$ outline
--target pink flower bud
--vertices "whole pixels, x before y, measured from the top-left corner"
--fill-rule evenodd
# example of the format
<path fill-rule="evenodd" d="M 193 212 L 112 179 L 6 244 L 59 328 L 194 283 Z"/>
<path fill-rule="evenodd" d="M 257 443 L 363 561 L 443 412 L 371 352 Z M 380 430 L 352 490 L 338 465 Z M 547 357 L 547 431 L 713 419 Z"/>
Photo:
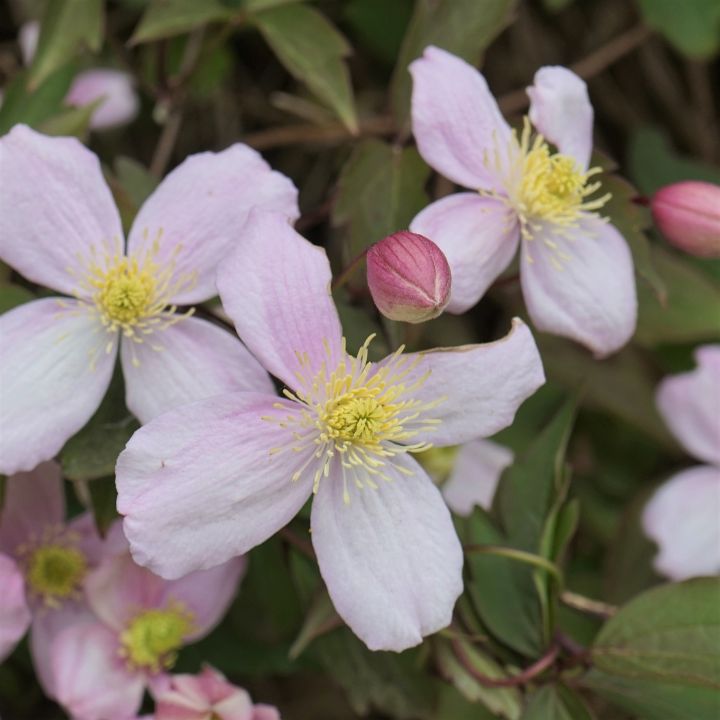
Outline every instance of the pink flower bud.
<path fill-rule="evenodd" d="M 450 298 L 451 280 L 450 267 L 444 254 L 432 241 L 421 235 L 407 231 L 400 231 L 389 236 L 369 248 L 367 255 L 367 278 L 370 291 L 376 305 L 382 314 L 391 319 L 413 323 L 420 323 L 436 317 L 442 313 Z"/>
<path fill-rule="evenodd" d="M 703 257 L 720 257 L 720 186 L 702 181 L 686 181 L 672 184 L 661 188 L 651 199 L 651 207 L 656 225 L 672 244 L 690 254 Z"/>

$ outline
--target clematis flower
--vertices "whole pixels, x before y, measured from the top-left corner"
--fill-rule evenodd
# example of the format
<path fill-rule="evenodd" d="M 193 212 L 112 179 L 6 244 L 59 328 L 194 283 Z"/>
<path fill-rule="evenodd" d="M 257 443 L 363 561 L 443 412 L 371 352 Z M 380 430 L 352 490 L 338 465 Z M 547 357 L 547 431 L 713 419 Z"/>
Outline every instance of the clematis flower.
<path fill-rule="evenodd" d="M 440 484 L 443 497 L 451 510 L 460 516 L 469 516 L 476 505 L 488 511 L 491 507 L 497 486 L 504 470 L 512 464 L 514 456 L 511 450 L 504 446 L 486 439 L 475 439 L 459 447 L 433 448 L 421 454 L 418 458 L 435 482 Z"/>
<path fill-rule="evenodd" d="M 598 168 L 590 168 L 593 114 L 584 81 L 564 67 L 543 67 L 536 73 L 534 86 L 528 89 L 532 107 L 519 134 L 507 125 L 481 74 L 461 59 L 437 47 L 427 47 L 423 57 L 413 62 L 412 124 L 419 151 L 429 165 L 454 182 L 472 190 L 442 198 L 416 215 L 409 229 L 432 238 L 448 258 L 452 274 L 452 291 L 448 312 L 460 313 L 475 305 L 520 249 L 520 278 L 527 309 L 537 329 L 568 337 L 588 346 L 597 356 L 605 356 L 623 347 L 635 330 L 637 307 L 632 258 L 624 237 L 598 214 L 610 196 L 602 193 Z"/>
<path fill-rule="evenodd" d="M 89 574 L 86 583 L 86 596 L 90 611 L 56 635 L 51 646 L 49 656 L 53 677 L 54 696 L 76 720 L 104 720 L 108 718 L 127 718 L 137 714 L 145 688 L 154 682 L 162 682 L 161 675 L 172 667 L 182 646 L 206 636 L 223 616 L 232 600 L 246 565 L 245 558 L 239 557 L 210 570 L 194 573 L 174 582 L 165 581 L 135 564 L 129 553 L 108 558 Z"/>
<path fill-rule="evenodd" d="M 29 627 L 31 619 L 31 614 L 26 602 L 24 580 L 23 575 L 12 558 L 4 554 L 0 553 L 0 597 L 0 662 L 4 660 L 12 651 Z"/>
<path fill-rule="evenodd" d="M 311 536 L 321 571 L 338 613 L 371 649 L 401 650 L 421 642 L 422 637 L 447 625 L 462 585 L 462 551 L 441 494 L 410 453 L 494 433 L 511 422 L 519 405 L 545 381 L 534 339 L 523 322 L 515 321 L 512 332 L 500 342 L 409 354 L 400 349 L 376 364 L 368 361 L 369 337 L 355 357 L 347 354 L 338 315 L 329 293 L 331 275 L 326 253 L 305 240 L 280 216 L 253 210 L 234 251 L 219 269 L 218 286 L 223 305 L 244 341 L 266 369 L 287 386 L 281 398 L 265 393 L 237 392 L 182 407 L 160 416 L 135 434 L 117 461 L 118 506 L 135 560 L 167 578 L 178 577 L 191 570 L 209 567 L 258 545 L 287 523 L 312 496 Z"/>
<path fill-rule="evenodd" d="M 253 705 L 248 693 L 243 689 L 232 685 L 219 671 L 207 666 L 197 675 L 180 675 L 170 676 L 166 686 L 160 690 L 155 689 L 153 693 L 156 701 L 155 720 L 280 720 L 280 715 L 276 708 L 263 704 Z"/>
<path fill-rule="evenodd" d="M 78 107 L 86 106 L 96 101 L 101 101 L 93 113 L 88 126 L 93 130 L 102 130 L 128 124 L 137 116 L 140 106 L 133 77 L 128 73 L 108 68 L 93 68 L 76 74 L 64 100 L 65 104 Z M 18 39 L 24 64 L 30 65 L 35 54 L 40 32 L 40 23 L 33 21 L 24 24 L 20 29 Z"/>
<path fill-rule="evenodd" d="M 70 297 L 37 299 L 7 312 L 0 320 L 0 473 L 13 474 L 54 456 L 68 439 L 85 424 L 97 408 L 109 384 L 118 351 L 125 380 L 127 406 L 143 422 L 181 403 L 237 389 L 271 390 L 272 386 L 264 370 L 232 335 L 207 321 L 192 317 L 193 309 L 177 312 L 177 306 L 191 306 L 215 296 L 215 266 L 237 237 L 251 207 L 260 206 L 294 220 L 298 215 L 296 190 L 288 179 L 272 170 L 255 151 L 238 143 L 222 152 L 193 155 L 168 175 L 140 209 L 124 246 L 119 215 L 95 155 L 73 138 L 48 138 L 24 126 L 16 126 L 0 143 L 0 259 L 31 280 Z"/>
<path fill-rule="evenodd" d="M 642 522 L 646 534 L 658 544 L 659 552 L 654 561 L 655 569 L 675 581 L 699 575 L 714 575 L 720 573 L 720 345 L 700 347 L 695 354 L 697 368 L 690 372 L 673 376 L 662 381 L 657 392 L 657 405 L 667 425 L 689 454 L 707 464 L 692 467 L 675 474 L 658 489 L 644 508 Z"/>
<path fill-rule="evenodd" d="M 88 571 L 97 565 L 105 556 L 126 551 L 127 546 L 119 523 L 113 525 L 104 541 L 97 533 L 91 514 L 85 513 L 66 524 L 63 485 L 59 464 L 51 461 L 42 464 L 29 473 L 19 473 L 6 479 L 4 500 L 0 518 L 0 552 L 13 559 L 24 581 L 24 601 L 32 615 L 30 646 L 38 677 L 48 693 L 52 696 L 52 683 L 48 668 L 50 643 L 59 628 L 84 612 L 83 587 Z"/>

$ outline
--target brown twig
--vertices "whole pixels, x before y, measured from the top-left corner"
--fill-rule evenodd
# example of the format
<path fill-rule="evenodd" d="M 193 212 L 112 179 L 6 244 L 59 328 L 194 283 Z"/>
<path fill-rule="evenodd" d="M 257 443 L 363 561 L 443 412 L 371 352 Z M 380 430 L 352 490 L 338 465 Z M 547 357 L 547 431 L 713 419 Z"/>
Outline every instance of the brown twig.
<path fill-rule="evenodd" d="M 584 79 L 588 79 L 596 75 L 609 66 L 641 45 L 651 35 L 651 30 L 643 25 L 639 25 L 621 34 L 580 60 L 570 65 L 570 69 Z M 498 103 L 503 113 L 510 114 L 522 111 L 529 105 L 529 99 L 524 88 L 511 92 L 499 98 Z"/>
<path fill-rule="evenodd" d="M 456 638 L 450 641 L 455 655 L 465 669 L 480 685 L 490 688 L 515 687 L 527 684 L 554 664 L 559 654 L 559 646 L 555 644 L 551 645 L 547 652 L 534 663 L 518 674 L 507 678 L 492 678 L 481 673 L 474 667 L 471 660 L 466 653 L 462 645 Z"/>
<path fill-rule="evenodd" d="M 349 263 L 342 271 L 339 275 L 334 278 L 331 284 L 331 290 L 333 291 L 343 286 L 356 271 L 365 259 L 369 248 L 366 248 Z"/>
<path fill-rule="evenodd" d="M 284 527 L 280 532 L 281 537 L 297 549 L 303 554 L 312 559 L 315 559 L 315 555 L 314 550 L 310 542 L 300 537 L 292 530 L 288 527 Z"/>

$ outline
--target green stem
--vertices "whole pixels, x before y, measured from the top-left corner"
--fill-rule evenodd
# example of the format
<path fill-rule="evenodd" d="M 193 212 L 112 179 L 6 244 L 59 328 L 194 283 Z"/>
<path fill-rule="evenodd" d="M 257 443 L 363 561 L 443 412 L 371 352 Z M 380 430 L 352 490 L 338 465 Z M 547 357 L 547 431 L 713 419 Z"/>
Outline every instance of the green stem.
<path fill-rule="evenodd" d="M 365 248 L 359 255 L 355 257 L 343 271 L 332 281 L 331 290 L 334 291 L 343 286 L 364 260 L 368 252 L 369 248 Z"/>
<path fill-rule="evenodd" d="M 470 545 L 464 547 L 465 552 L 473 554 L 486 554 L 504 557 L 537 567 L 543 569 L 552 575 L 561 588 L 564 584 L 563 576 L 560 570 L 556 565 L 545 558 L 538 555 L 517 549 L 490 545 Z"/>

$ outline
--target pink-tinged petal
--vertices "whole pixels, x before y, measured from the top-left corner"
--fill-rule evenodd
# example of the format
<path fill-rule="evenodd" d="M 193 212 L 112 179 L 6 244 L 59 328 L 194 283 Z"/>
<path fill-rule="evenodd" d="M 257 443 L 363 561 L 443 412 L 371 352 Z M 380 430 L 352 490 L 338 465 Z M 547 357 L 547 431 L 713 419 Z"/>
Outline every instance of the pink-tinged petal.
<path fill-rule="evenodd" d="M 546 66 L 537 71 L 534 78 L 534 85 L 526 89 L 531 101 L 529 115 L 530 120 L 539 132 L 548 140 L 555 145 L 562 154 L 572 157 L 583 170 L 587 169 L 592 152 L 593 110 L 589 100 L 586 83 L 578 76 L 567 68 L 559 66 Z"/>
<path fill-rule="evenodd" d="M 104 537 L 99 535 L 92 513 L 87 512 L 72 519 L 68 524 L 68 529 L 78 536 L 78 548 L 85 554 L 89 567 L 95 567 L 106 557 L 122 554 L 128 551 L 128 545 L 123 533 L 121 520 L 117 520 L 108 528 Z"/>
<path fill-rule="evenodd" d="M 250 720 L 281 720 L 281 716 L 277 708 L 267 705 L 259 704 L 254 706 L 253 714 Z"/>
<path fill-rule="evenodd" d="M 237 592 L 239 583 L 247 568 L 247 560 L 244 555 L 232 559 L 218 566 L 205 570 L 196 571 L 174 581 L 166 581 L 163 594 L 166 600 L 174 599 L 181 602 L 193 615 L 193 623 L 195 630 L 186 640 L 193 641 L 204 637 L 221 621 Z"/>
<path fill-rule="evenodd" d="M 218 288 L 224 308 L 233 321 L 241 338 L 266 369 L 290 387 L 298 386 L 297 372 L 311 378 L 327 360 L 333 369 L 341 359 L 341 329 L 337 312 L 330 293 L 331 272 L 326 254 L 294 231 L 282 216 L 254 210 L 239 236 L 236 249 L 218 269 Z"/>
<path fill-rule="evenodd" d="M 451 298 L 445 310 L 452 313 L 463 313 L 477 303 L 494 281 L 510 263 L 517 250 L 519 241 L 519 229 L 515 216 L 501 200 L 483 197 L 475 193 L 458 193 L 438 200 L 427 207 L 414 218 L 410 225 L 410 229 L 431 239 L 444 252 L 452 272 Z"/>
<path fill-rule="evenodd" d="M 64 522 L 65 512 L 65 501 L 60 466 L 52 460 L 41 464 L 30 472 L 21 472 L 6 479 L 4 497 L 0 511 L 0 551 L 15 555 L 19 546 L 42 535 L 44 529 L 50 526 L 59 526 Z"/>
<path fill-rule="evenodd" d="M 21 52 L 23 63 L 27 66 L 31 63 L 36 51 L 40 32 L 40 23 L 36 21 L 31 21 L 23 24 L 20 28 L 18 36 L 18 40 Z"/>
<path fill-rule="evenodd" d="M 551 228 L 546 228 L 531 241 L 526 241 L 521 251 L 521 282 L 527 309 L 534 324 L 540 330 L 570 338 L 588 347 L 598 357 L 604 357 L 618 350 L 628 342 L 636 329 L 637 303 L 632 256 L 626 242 L 615 227 L 589 216 L 578 229 L 572 231 L 572 240 L 553 235 Z M 547 246 L 546 240 L 557 245 L 557 249 Z"/>
<path fill-rule="evenodd" d="M 697 368 L 690 372 L 669 377 L 663 380 L 658 388 L 656 400 L 659 409 L 667 425 L 690 454 L 699 459 L 720 466 L 720 345 L 700 347 L 695 353 Z"/>
<path fill-rule="evenodd" d="M 65 602 L 58 608 L 52 608 L 42 607 L 37 610 L 33 619 L 30 634 L 30 647 L 35 673 L 46 695 L 54 699 L 56 693 L 54 672 L 52 665 L 52 648 L 55 640 L 61 632 L 76 624 L 84 624 L 95 621 L 93 614 L 85 604 L 80 602 Z"/>
<path fill-rule="evenodd" d="M 430 46 L 426 48 L 422 57 L 412 62 L 409 69 L 413 79 L 412 106 L 412 126 L 420 154 L 431 167 L 458 184 L 473 189 L 501 189 L 496 173 L 486 165 L 486 153 L 492 153 L 497 144 L 504 145 L 510 137 L 510 129 L 503 118 L 482 74 L 462 59 L 442 49 Z"/>
<path fill-rule="evenodd" d="M 100 104 L 93 113 L 90 123 L 91 130 L 101 130 L 127 124 L 134 120 L 139 111 L 139 99 L 135 90 L 133 78 L 127 73 L 111 69 L 101 69 L 97 68 L 79 73 L 75 78 L 65 98 L 65 104 L 79 107 L 88 105 L 101 99 Z"/>
<path fill-rule="evenodd" d="M 494 442 L 480 439 L 466 443 L 459 450 L 452 473 L 441 489 L 446 502 L 453 512 L 463 516 L 469 516 L 476 505 L 488 510 L 490 509 L 497 486 L 503 471 L 513 463 L 513 454 L 511 450 Z"/>
<path fill-rule="evenodd" d="M 167 176 L 142 207 L 135 220 L 128 241 L 129 254 L 137 253 L 154 241 L 160 231 L 158 263 L 164 265 L 174 261 L 176 276 L 195 274 L 197 283 L 176 293 L 170 300 L 181 305 L 198 303 L 216 295 L 216 268 L 234 247 L 243 241 L 242 228 L 251 209 L 259 207 L 293 221 L 298 217 L 297 190 L 289 179 L 271 168 L 255 150 L 238 143 L 219 153 L 201 153 L 189 157 Z M 254 268 L 246 268 L 246 274 L 254 272 Z"/>
<path fill-rule="evenodd" d="M 0 554 L 0 604 L 0 662 L 9 655 L 28 629 L 31 619 L 31 614 L 26 602 L 25 593 L 25 586 L 23 576 L 13 559 L 8 556 Z"/>
<path fill-rule="evenodd" d="M 293 517 L 311 494 L 312 474 L 292 482 L 292 475 L 307 458 L 289 449 L 295 442 L 291 433 L 263 417 L 276 414 L 277 397 L 252 393 L 235 393 L 223 397 L 197 402 L 164 414 L 137 431 L 119 457 L 116 470 L 119 512 L 125 516 L 124 529 L 136 561 L 167 578 L 178 578 L 192 571 L 213 567 L 244 553 L 269 537 Z M 273 448 L 286 448 L 285 452 L 270 453 Z"/>
<path fill-rule="evenodd" d="M 401 455 L 393 462 L 412 475 L 408 475 L 389 465 L 384 469 L 390 481 L 379 481 L 378 490 L 367 487 L 360 489 L 349 483 L 350 500 L 345 504 L 343 478 L 335 473 L 322 482 L 313 502 L 311 521 L 312 540 L 321 572 L 336 610 L 354 632 L 372 650 L 388 650 L 401 651 L 420 643 L 423 637 L 444 628 L 450 623 L 455 602 L 462 591 L 462 550 L 448 510 L 439 491 L 415 460 L 407 455 Z"/>
<path fill-rule="evenodd" d="M 118 655 L 117 638 L 113 632 L 97 622 L 89 622 L 74 625 L 59 634 L 52 646 L 52 664 L 55 681 L 56 699 L 75 720 L 101 720 L 129 718 L 137 714 L 141 704 L 145 684 L 142 674 L 129 672 Z"/>
<path fill-rule="evenodd" d="M 121 344 L 121 358 L 126 386 L 126 402 L 129 409 L 144 423 L 168 410 L 197 400 L 241 390 L 273 393 L 274 387 L 267 373 L 236 336 L 206 321 L 189 317 L 148 338 L 142 343 L 123 340 Z"/>
<path fill-rule="evenodd" d="M 675 475 L 658 489 L 645 507 L 642 518 L 643 527 L 647 535 L 659 545 L 659 552 L 654 561 L 654 566 L 659 572 L 676 581 L 699 575 L 717 575 L 720 571 L 720 469 L 709 466 L 700 466 L 683 471 Z"/>
<path fill-rule="evenodd" d="M 93 571 L 86 577 L 85 592 L 88 604 L 97 617 L 108 627 L 118 632 L 122 631 L 129 619 L 141 609 L 160 608 L 164 606 L 164 593 L 166 581 L 135 563 L 128 552 L 121 555 L 108 557 Z"/>
<path fill-rule="evenodd" d="M 75 301 L 67 301 L 63 309 L 56 298 L 46 298 L 22 305 L 0 316 L 0 473 L 8 475 L 32 469 L 57 454 L 67 440 L 87 422 L 96 410 L 110 382 L 116 353 L 115 336 L 107 335 L 99 323 Z"/>
<path fill-rule="evenodd" d="M 70 295 L 79 290 L 78 276 L 83 272 L 80 258 L 87 258 L 92 247 L 100 248 L 111 240 L 122 238 L 120 217 L 109 189 L 103 177 L 98 158 L 74 138 L 45 136 L 23 125 L 16 125 L 0 142 L 0 259 L 34 282 Z"/>
<path fill-rule="evenodd" d="M 510 333 L 502 339 L 486 344 L 434 350 L 423 352 L 414 372 L 417 378 L 430 370 L 429 377 L 412 396 L 426 403 L 441 402 L 424 413 L 419 420 L 434 419 L 441 422 L 429 426 L 421 423 L 417 427 L 419 434 L 413 437 L 413 442 L 427 441 L 436 446 L 454 445 L 492 435 L 511 424 L 519 406 L 546 382 L 541 359 L 531 332 L 521 320 L 515 319 Z M 418 356 L 410 354 L 410 360 Z"/>

